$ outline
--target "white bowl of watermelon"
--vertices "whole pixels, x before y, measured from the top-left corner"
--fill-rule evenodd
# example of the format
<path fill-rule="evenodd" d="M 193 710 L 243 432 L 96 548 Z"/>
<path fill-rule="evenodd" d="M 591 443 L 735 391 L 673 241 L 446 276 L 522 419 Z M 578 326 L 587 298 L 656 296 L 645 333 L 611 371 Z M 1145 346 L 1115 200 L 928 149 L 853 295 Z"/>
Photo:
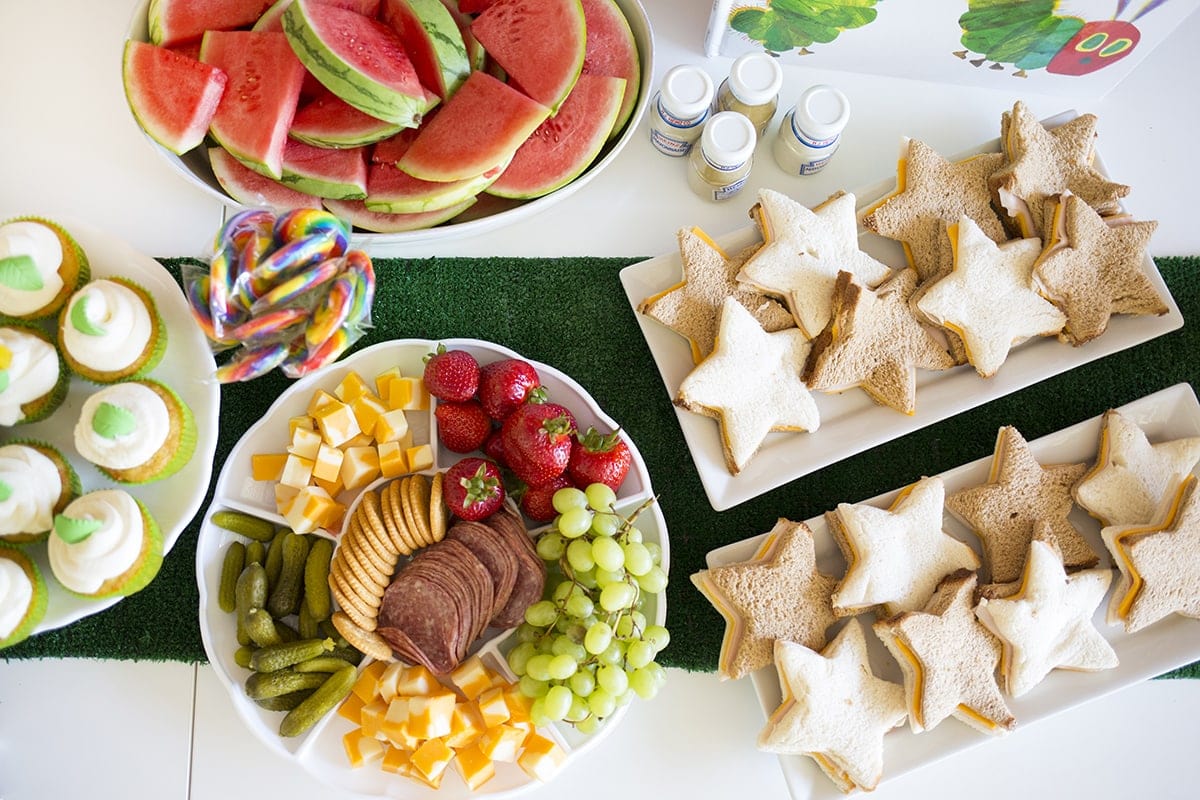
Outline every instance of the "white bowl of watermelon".
<path fill-rule="evenodd" d="M 651 95 L 652 32 L 639 0 L 274 0 L 229 0 L 204 5 L 184 0 L 142 0 L 134 11 L 121 69 L 129 109 L 157 152 L 190 182 L 231 207 L 326 208 L 351 223 L 364 241 L 385 244 L 442 239 L 483 232 L 529 217 L 581 188 L 616 158 L 633 134 Z"/>

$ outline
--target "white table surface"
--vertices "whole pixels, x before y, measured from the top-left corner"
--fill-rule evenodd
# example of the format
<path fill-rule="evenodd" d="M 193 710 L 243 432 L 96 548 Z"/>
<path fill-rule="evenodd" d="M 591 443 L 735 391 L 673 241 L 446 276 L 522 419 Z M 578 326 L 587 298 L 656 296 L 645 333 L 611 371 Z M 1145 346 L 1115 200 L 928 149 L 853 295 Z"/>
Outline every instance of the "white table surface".
<path fill-rule="evenodd" d="M 1100 115 L 1100 151 L 1112 176 L 1134 187 L 1126 205 L 1137 217 L 1161 222 L 1151 247 L 1156 255 L 1200 255 L 1200 227 L 1194 221 L 1195 133 L 1200 127 L 1200 86 L 1191 45 L 1200 35 L 1200 14 L 1194 14 L 1127 79 L 1100 101 L 1023 94 L 1019 78 L 1004 92 L 788 67 L 782 101 L 789 105 L 807 84 L 833 82 L 848 94 L 854 110 L 839 154 L 821 175 L 803 179 L 784 176 L 764 150 L 743 199 L 721 206 L 700 201 L 686 189 L 680 162 L 660 156 L 648 144 L 645 124 L 611 169 L 574 196 L 512 228 L 441 243 L 373 251 L 374 256 L 658 255 L 673 249 L 675 229 L 697 224 L 715 236 L 744 226 L 755 189 L 769 185 L 812 205 L 839 189 L 865 188 L 893 175 L 900 136 L 919 137 L 947 156 L 996 137 L 1000 113 L 1022 98 L 1040 118 L 1072 108 Z M 220 221 L 221 205 L 188 184 L 153 153 L 127 112 L 120 81 L 120 48 L 133 0 L 2 1 L 0 18 L 0 217 L 26 212 L 79 220 L 117 235 L 150 256 L 201 255 Z M 0 799 L 153 797 L 204 800 L 247 797 L 338 798 L 252 738 L 239 721 L 212 670 L 206 666 L 77 660 L 0 662 Z M 1151 681 L 1098 700 L 879 786 L 879 798 L 1002 797 L 1012 796 L 1195 797 L 1200 765 L 1193 752 L 1200 713 L 1200 681 Z M 614 792 L 623 797 L 787 797 L 778 763 L 752 745 L 764 719 L 748 683 L 719 683 L 714 676 L 672 670 L 667 686 L 653 703 L 636 702 L 618 731 L 533 798 L 593 797 Z M 701 44 L 708 4 L 690 0 L 645 0 L 656 34 L 655 81 L 676 62 L 700 62 L 719 80 L 728 69 L 728 59 L 704 60 Z"/>

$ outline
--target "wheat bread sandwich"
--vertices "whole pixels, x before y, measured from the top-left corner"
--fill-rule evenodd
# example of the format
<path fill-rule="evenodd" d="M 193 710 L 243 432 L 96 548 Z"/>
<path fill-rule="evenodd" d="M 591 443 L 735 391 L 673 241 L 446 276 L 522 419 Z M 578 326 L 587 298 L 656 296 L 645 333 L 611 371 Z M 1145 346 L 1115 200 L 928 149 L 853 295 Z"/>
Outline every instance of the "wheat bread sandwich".
<path fill-rule="evenodd" d="M 1067 574 L 1058 547 L 1040 531 L 1030 542 L 1020 587 L 1015 593 L 1000 599 L 981 598 L 976 608 L 976 616 L 1002 643 L 1001 673 L 1006 692 L 1014 698 L 1024 695 L 1038 684 L 1054 669 L 1097 671 L 1117 667 L 1118 659 L 1110 644 L 1091 622 L 1094 612 L 1104 598 L 1112 579 L 1112 569 L 1092 568 Z"/>
<path fill-rule="evenodd" d="M 713 351 L 683 379 L 674 401 L 676 406 L 717 419 L 725 464 L 731 474 L 737 475 L 757 452 L 771 431 L 798 432 L 818 430 L 820 419 L 816 403 L 801 377 L 810 346 L 799 329 L 791 328 L 771 333 L 765 331 L 747 310 L 734 298 L 726 298 L 721 309 L 716 345 Z"/>
<path fill-rule="evenodd" d="M 1009 162 L 991 175 L 990 183 L 997 206 L 1004 208 L 1022 238 L 1037 236 L 1044 240 L 1048 238 L 1046 231 L 1038 228 L 1045 218 L 1043 206 L 1053 196 L 1068 191 L 1080 197 L 1100 214 L 1107 215 L 1120 213 L 1119 199 L 1129 193 L 1129 186 L 1110 181 L 1093 166 L 1098 118 L 1092 114 L 1084 114 L 1053 129 L 1046 129 L 1022 101 L 1017 101 L 1011 111 L 1004 114 L 1001 121 L 1001 143 Z"/>
<path fill-rule="evenodd" d="M 988 477 L 984 483 L 957 491 L 947 496 L 945 507 L 981 540 L 991 582 L 1006 583 L 1018 580 L 1023 572 L 1026 555 L 1037 523 L 1045 523 L 1068 569 L 1093 567 L 1098 561 L 1098 554 L 1068 518 L 1073 506 L 1071 488 L 1089 467 L 1084 463 L 1041 465 L 1018 429 L 1012 426 L 1004 426 L 999 429 Z"/>
<path fill-rule="evenodd" d="M 1065 314 L 1036 291 L 1032 284 L 1033 268 L 1042 250 L 1040 239 L 1017 239 L 998 244 L 988 237 L 970 217 L 964 215 L 946 228 L 953 251 L 953 269 L 944 276 L 926 285 L 915 301 L 916 307 L 930 322 L 949 329 L 963 341 L 967 360 L 983 378 L 992 377 L 1007 358 L 1012 347 L 1031 338 L 1056 335 L 1067 321 Z"/>
<path fill-rule="evenodd" d="M 746 561 L 700 571 L 691 576 L 692 582 L 724 618 L 725 628 L 718 663 L 718 676 L 721 680 L 738 679 L 772 663 L 774 642 L 779 639 L 800 643 L 815 650 L 825 646 L 827 630 L 835 620 L 829 600 L 836 580 L 817 570 L 812 532 L 805 524 L 780 518 L 754 555 Z"/>
<path fill-rule="evenodd" d="M 750 214 L 758 224 L 765 243 L 745 262 L 738 279 L 763 292 L 783 299 L 801 330 L 811 339 L 826 326 L 831 310 L 830 296 L 839 271 L 851 272 L 863 286 L 875 287 L 890 274 L 891 269 L 859 249 L 854 194 L 839 191 L 812 209 L 779 192 L 763 188 Z"/>
<path fill-rule="evenodd" d="M 949 353 L 914 316 L 908 302 L 918 282 L 916 271 L 908 268 L 896 272 L 875 290 L 862 286 L 850 272 L 839 272 L 832 294 L 831 320 L 813 341 L 802 378 L 811 389 L 829 393 L 860 387 L 877 403 L 910 415 L 916 412 L 916 369 L 943 370 L 955 366 L 955 360 Z"/>
<path fill-rule="evenodd" d="M 1083 344 L 1103 334 L 1112 315 L 1161 315 L 1169 310 L 1145 271 L 1148 244 L 1158 222 L 1124 220 L 1110 224 L 1077 195 L 1068 194 L 1053 200 L 1049 217 L 1053 220 L 1043 253 L 1035 265 L 1033 273 L 1034 287 L 1045 297 L 1063 310 L 1067 318 L 1059 339 L 1074 345 Z"/>
<path fill-rule="evenodd" d="M 876 622 L 873 627 L 878 637 L 896 659 L 903 673 L 909 725 L 914 733 L 930 730 L 951 716 L 969 726 L 989 735 L 1003 735 L 1016 726 L 1016 720 L 1006 703 L 996 678 L 1002 651 L 1000 640 L 979 622 L 975 615 L 977 574 L 968 570 L 960 570 L 943 578 L 923 609 L 904 613 Z"/>
<path fill-rule="evenodd" d="M 752 245 L 730 256 L 699 228 L 682 228 L 676 233 L 682 264 L 682 280 L 664 291 L 646 298 L 639 303 L 637 310 L 664 325 L 688 340 L 692 350 L 693 362 L 698 363 L 711 352 L 715 341 L 721 306 L 726 297 L 732 297 L 742 304 L 768 332 L 795 326 L 791 313 L 780 303 L 735 279 L 746 260 L 759 246 Z"/>
<path fill-rule="evenodd" d="M 1100 533 L 1119 571 L 1119 577 L 1107 609 L 1107 621 L 1111 624 L 1123 624 L 1127 633 L 1134 633 L 1173 614 L 1200 619 L 1200 493 L 1197 489 L 1199 478 L 1189 474 L 1174 490 L 1167 493 L 1153 522 L 1105 527 Z"/>
<path fill-rule="evenodd" d="M 770 716 L 756 743 L 765 752 L 810 756 L 842 792 L 874 789 L 883 776 L 885 734 L 904 723 L 906 712 L 903 686 L 878 678 L 871 669 L 863 624 L 856 618 L 851 618 L 828 646 L 819 652 L 796 643 L 778 639 L 774 646 L 774 658 L 782 692 L 782 702 Z"/>
<path fill-rule="evenodd" d="M 903 489 L 888 509 L 862 504 L 841 503 L 825 515 L 829 528 L 847 563 L 847 568 L 832 597 L 834 613 L 840 617 L 878 608 L 889 616 L 923 608 L 943 577 L 960 569 L 974 570 L 980 566 L 979 556 L 967 545 L 943 531 L 944 485 L 940 477 L 925 477 Z"/>

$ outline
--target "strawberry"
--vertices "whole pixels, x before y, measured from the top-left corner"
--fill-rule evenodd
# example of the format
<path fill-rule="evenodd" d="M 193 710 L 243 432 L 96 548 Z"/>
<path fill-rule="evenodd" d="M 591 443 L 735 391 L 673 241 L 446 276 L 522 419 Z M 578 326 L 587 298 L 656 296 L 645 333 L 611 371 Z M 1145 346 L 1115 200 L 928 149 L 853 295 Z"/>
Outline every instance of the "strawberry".
<path fill-rule="evenodd" d="M 473 398 L 479 388 L 480 370 L 478 362 L 470 353 L 464 350 L 447 350 L 444 345 L 439 343 L 435 351 L 426 355 L 423 378 L 426 387 L 430 394 L 440 400 L 460 402 Z"/>
<path fill-rule="evenodd" d="M 447 449 L 457 453 L 467 453 L 480 449 L 492 431 L 492 421 L 478 401 L 473 398 L 462 402 L 441 401 L 437 404 L 435 415 L 438 425 L 438 438 Z"/>
<path fill-rule="evenodd" d="M 507 458 L 504 452 L 502 432 L 500 428 L 494 428 L 485 440 L 481 448 L 484 454 L 502 466 L 507 466 Z"/>
<path fill-rule="evenodd" d="M 519 479 L 534 487 L 546 485 L 566 470 L 571 452 L 574 418 L 566 408 L 556 403 L 525 403 L 518 406 L 505 420 L 502 426 L 502 444 L 509 467 Z"/>
<path fill-rule="evenodd" d="M 469 457 L 460 460 L 449 468 L 444 475 L 442 488 L 444 500 L 449 510 L 461 519 L 475 521 L 489 517 L 501 508 L 505 497 L 500 468 L 493 462 L 477 457 Z"/>
<path fill-rule="evenodd" d="M 478 390 L 479 398 L 488 414 L 495 420 L 502 421 L 515 409 L 532 397 L 544 397 L 539 377 L 535 369 L 529 362 L 516 358 L 507 358 L 484 365 L 481 369 Z"/>
<path fill-rule="evenodd" d="M 574 485 L 582 489 L 593 483 L 604 483 L 616 492 L 630 469 L 632 458 L 628 445 L 620 436 L 619 429 L 604 435 L 590 426 L 588 430 L 582 437 L 577 432 L 568 465 L 568 472 Z"/>
<path fill-rule="evenodd" d="M 525 487 L 520 493 L 519 505 L 523 513 L 532 520 L 543 523 L 552 521 L 558 513 L 552 504 L 553 495 L 560 489 L 573 486 L 570 480 L 564 473 L 551 480 L 548 484 L 538 487 Z"/>

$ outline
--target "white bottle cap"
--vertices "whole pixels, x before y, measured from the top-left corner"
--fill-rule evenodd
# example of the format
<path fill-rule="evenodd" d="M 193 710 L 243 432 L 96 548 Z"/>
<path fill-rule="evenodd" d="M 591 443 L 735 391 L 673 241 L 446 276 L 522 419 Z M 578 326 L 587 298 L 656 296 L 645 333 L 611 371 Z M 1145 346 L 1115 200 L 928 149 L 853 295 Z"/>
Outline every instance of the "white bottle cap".
<path fill-rule="evenodd" d="M 810 137 L 817 140 L 823 140 L 835 137 L 843 130 L 848 121 L 850 113 L 850 104 L 845 95 L 833 86 L 821 84 L 812 86 L 803 92 L 795 107 L 794 120 L 797 127 Z"/>
<path fill-rule="evenodd" d="M 716 166 L 728 168 L 734 168 L 746 162 L 753 154 L 757 140 L 757 132 L 752 122 L 740 112 L 727 111 L 714 114 L 705 124 L 701 138 L 701 149 L 704 157 Z"/>
<path fill-rule="evenodd" d="M 660 89 L 662 102 L 668 109 L 682 118 L 689 119 L 700 115 L 710 107 L 714 93 L 714 86 L 711 78 L 702 68 L 692 65 L 677 65 L 669 70 L 664 77 Z"/>
<path fill-rule="evenodd" d="M 760 105 L 768 102 L 777 96 L 783 84 L 783 72 L 778 59 L 763 52 L 753 52 L 742 55 L 733 62 L 729 76 L 729 88 L 737 99 L 748 105 Z"/>

